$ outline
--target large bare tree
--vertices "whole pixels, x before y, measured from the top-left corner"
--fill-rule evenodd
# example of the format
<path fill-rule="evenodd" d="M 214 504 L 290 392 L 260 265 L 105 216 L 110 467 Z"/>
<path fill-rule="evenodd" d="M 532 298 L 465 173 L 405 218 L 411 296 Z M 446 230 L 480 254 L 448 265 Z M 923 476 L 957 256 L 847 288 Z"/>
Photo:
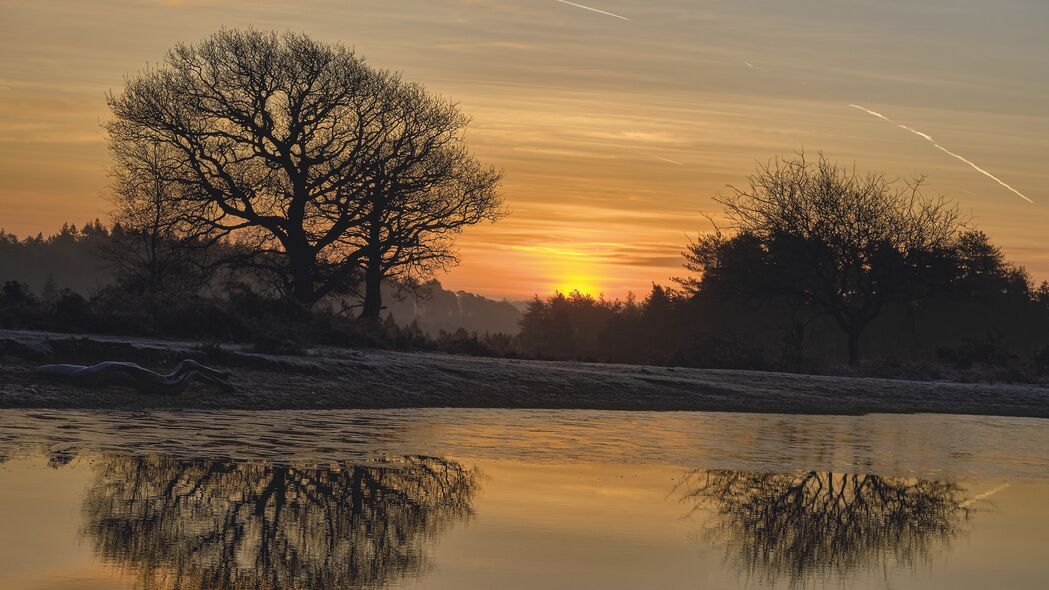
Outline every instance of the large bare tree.
<path fill-rule="evenodd" d="M 179 165 L 169 180 L 183 185 L 188 220 L 214 234 L 230 236 L 254 255 L 240 261 L 271 273 L 287 296 L 307 306 L 329 294 L 348 290 L 357 281 L 368 254 L 359 229 L 376 215 L 375 187 L 389 184 L 384 174 L 405 145 L 417 142 L 444 143 L 430 150 L 456 154 L 460 165 L 481 167 L 463 146 L 462 135 L 463 121 L 457 108 L 388 72 L 369 67 L 346 46 L 320 43 L 302 34 L 224 30 L 195 45 L 180 45 L 170 51 L 163 63 L 128 78 L 123 92 L 107 97 L 115 118 L 107 125 L 113 144 L 161 143 L 178 153 Z M 422 177 L 431 186 L 447 185 L 444 177 Z"/>

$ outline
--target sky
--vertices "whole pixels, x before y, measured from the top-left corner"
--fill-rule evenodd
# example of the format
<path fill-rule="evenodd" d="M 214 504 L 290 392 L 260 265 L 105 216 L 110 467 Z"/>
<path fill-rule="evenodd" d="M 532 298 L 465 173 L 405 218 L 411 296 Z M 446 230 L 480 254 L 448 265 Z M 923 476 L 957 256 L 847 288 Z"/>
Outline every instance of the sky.
<path fill-rule="evenodd" d="M 469 228 L 458 241 L 462 264 L 440 279 L 447 288 L 516 299 L 572 288 L 617 298 L 683 274 L 681 252 L 695 234 L 709 231 L 720 210 L 712 198 L 743 182 L 759 162 L 803 150 L 896 179 L 927 176 L 926 194 L 948 196 L 1016 262 L 1027 267 L 1036 281 L 1049 280 L 1049 246 L 1045 240 L 1049 193 L 1049 6 L 1045 0 L 681 0 L 325 0 L 299 2 L 261 0 L 0 0 L 0 227 L 19 235 L 54 232 L 60 224 L 107 217 L 106 91 L 120 91 L 124 78 L 157 61 L 177 42 L 192 43 L 225 26 L 294 31 L 351 46 L 373 66 L 397 70 L 436 93 L 455 99 L 472 120 L 467 139 L 477 157 L 504 170 L 502 193 L 511 214 L 497 223 Z"/>

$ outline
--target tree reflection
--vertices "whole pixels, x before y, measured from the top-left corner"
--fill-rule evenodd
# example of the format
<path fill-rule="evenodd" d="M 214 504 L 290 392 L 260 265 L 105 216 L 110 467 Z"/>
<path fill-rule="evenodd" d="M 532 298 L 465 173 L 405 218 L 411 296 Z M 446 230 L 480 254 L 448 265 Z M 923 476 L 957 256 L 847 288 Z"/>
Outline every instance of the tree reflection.
<path fill-rule="evenodd" d="M 935 549 L 945 546 L 967 521 L 970 509 L 962 488 L 950 482 L 822 472 L 794 474 L 751 473 L 721 470 L 701 471 L 690 472 L 682 484 L 685 501 L 694 502 L 695 510 L 709 508 L 713 516 L 708 531 L 726 550 L 726 557 L 734 562 L 748 579 L 761 575 L 769 584 L 786 579 L 793 587 L 816 577 L 846 576 L 857 571 L 894 563 L 907 567 L 929 559 Z"/>
<path fill-rule="evenodd" d="M 373 463 L 325 468 L 269 465 L 264 463 L 213 461 L 182 461 L 161 457 L 109 457 L 100 463 L 96 480 L 84 499 L 85 535 L 93 541 L 97 555 L 132 571 L 144 589 L 304 589 L 315 590 L 380 586 L 425 571 L 427 544 L 451 522 L 470 516 L 480 474 L 449 460 L 430 457 L 404 457 Z"/>

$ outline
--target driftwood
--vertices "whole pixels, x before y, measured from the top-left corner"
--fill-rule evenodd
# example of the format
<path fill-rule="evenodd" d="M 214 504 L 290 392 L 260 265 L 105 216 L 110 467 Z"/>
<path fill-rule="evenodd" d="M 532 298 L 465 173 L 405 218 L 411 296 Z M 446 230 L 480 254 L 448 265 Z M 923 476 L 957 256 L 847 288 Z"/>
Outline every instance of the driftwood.
<path fill-rule="evenodd" d="M 187 359 L 179 363 L 172 372 L 166 375 L 152 371 L 130 362 L 108 361 L 89 366 L 66 364 L 55 364 L 39 366 L 36 370 L 37 374 L 45 377 L 83 386 L 102 386 L 112 384 L 130 385 L 141 391 L 151 393 L 179 394 L 187 388 L 191 382 L 198 381 L 218 387 L 226 391 L 235 391 L 235 386 L 228 381 L 233 374 L 229 371 L 210 368 L 193 360 Z"/>

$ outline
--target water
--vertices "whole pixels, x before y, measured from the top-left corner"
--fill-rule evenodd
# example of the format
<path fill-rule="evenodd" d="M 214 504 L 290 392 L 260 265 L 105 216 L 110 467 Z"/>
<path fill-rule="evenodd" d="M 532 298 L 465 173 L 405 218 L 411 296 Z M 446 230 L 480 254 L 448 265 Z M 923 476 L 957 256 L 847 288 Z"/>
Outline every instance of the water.
<path fill-rule="evenodd" d="M 833 417 L 732 414 L 562 411 L 451 410 L 141 413 L 3 410 L 0 418 L 0 589 L 95 589 L 572 588 L 987 588 L 1043 588 L 1049 586 L 1049 420 L 930 415 Z"/>

